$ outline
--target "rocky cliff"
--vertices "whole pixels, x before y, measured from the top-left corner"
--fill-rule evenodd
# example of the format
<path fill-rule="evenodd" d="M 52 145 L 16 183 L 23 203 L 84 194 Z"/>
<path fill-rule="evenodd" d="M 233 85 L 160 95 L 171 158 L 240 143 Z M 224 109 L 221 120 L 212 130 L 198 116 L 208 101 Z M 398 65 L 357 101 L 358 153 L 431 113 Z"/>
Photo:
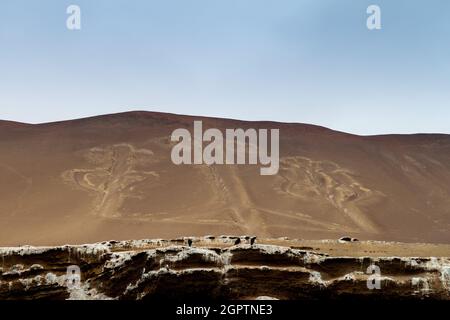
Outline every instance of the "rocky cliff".
<path fill-rule="evenodd" d="M 337 299 L 349 297 L 363 299 L 367 298 L 382 299 L 450 299 L 450 257 L 413 257 L 335 256 L 309 248 L 263 244 L 249 244 L 248 237 L 235 237 L 223 236 L 218 238 L 213 237 L 193 238 L 190 246 L 187 238 L 172 240 L 111 241 L 89 245 L 50 247 L 23 247 L 1 248 L 0 289 L 0 299 L 158 299 L 162 298 L 181 299 L 256 299 L 261 296 L 279 299 Z M 79 268 L 79 282 L 77 273 L 66 272 Z"/>

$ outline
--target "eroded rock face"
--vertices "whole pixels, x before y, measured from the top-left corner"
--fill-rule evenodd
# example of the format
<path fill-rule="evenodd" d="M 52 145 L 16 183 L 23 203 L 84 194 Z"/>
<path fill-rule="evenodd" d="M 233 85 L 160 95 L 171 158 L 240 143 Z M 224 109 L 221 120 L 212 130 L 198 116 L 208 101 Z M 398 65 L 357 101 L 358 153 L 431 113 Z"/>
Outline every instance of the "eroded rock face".
<path fill-rule="evenodd" d="M 221 237 L 216 239 L 212 236 L 203 238 L 192 238 L 192 247 L 187 246 L 187 239 L 165 240 L 113 241 L 81 246 L 1 248 L 0 289 L 0 299 L 159 299 L 163 298 L 184 299 L 254 299 L 264 296 L 279 299 L 363 298 L 392 299 L 450 299 L 450 258 L 360 257 L 335 257 L 312 251 L 280 246 L 259 244 L 249 245 L 245 236 L 240 245 L 233 245 L 237 237 Z M 67 267 L 77 265 L 81 272 L 81 283 L 74 286 L 69 283 L 70 277 L 67 273 Z M 378 270 L 380 275 L 371 274 Z"/>

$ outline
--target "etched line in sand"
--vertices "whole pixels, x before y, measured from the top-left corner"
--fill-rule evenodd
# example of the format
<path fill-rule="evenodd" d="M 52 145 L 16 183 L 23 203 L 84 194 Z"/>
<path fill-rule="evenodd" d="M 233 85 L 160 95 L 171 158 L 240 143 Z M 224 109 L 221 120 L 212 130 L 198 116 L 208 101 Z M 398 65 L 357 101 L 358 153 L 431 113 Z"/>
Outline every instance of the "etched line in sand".
<path fill-rule="evenodd" d="M 378 233 L 380 228 L 371 220 L 358 204 L 364 201 L 371 201 L 379 199 L 384 195 L 381 192 L 365 187 L 355 179 L 353 174 L 348 170 L 341 168 L 338 164 L 328 161 L 317 161 L 304 157 L 284 157 L 280 162 L 281 166 L 279 176 L 281 180 L 276 188 L 280 193 L 303 200 L 310 200 L 316 198 L 324 199 L 340 212 L 346 216 L 362 231 L 374 233 Z"/>
<path fill-rule="evenodd" d="M 102 165 L 92 169 L 82 169 L 76 168 L 65 171 L 62 175 L 64 180 L 84 190 L 97 193 L 93 212 L 98 216 L 113 218 L 121 217 L 120 209 L 126 199 L 130 197 L 139 197 L 134 191 L 136 185 L 141 182 L 151 177 L 158 178 L 159 174 L 154 171 L 145 171 L 137 168 L 139 164 L 151 161 L 147 159 L 154 153 L 150 150 L 144 149 L 136 149 L 133 145 L 122 143 L 102 148 L 98 147 L 92 148 L 85 152 L 85 156 L 90 163 Z"/>
<path fill-rule="evenodd" d="M 216 169 L 214 165 L 204 167 L 208 169 L 205 172 L 206 180 L 215 195 L 220 205 L 223 212 L 229 215 L 233 224 L 244 232 L 250 234 L 257 234 L 261 236 L 269 235 L 266 228 L 266 223 L 262 216 L 260 211 L 253 202 L 240 176 L 238 175 L 236 167 L 222 167 L 220 172 Z M 229 179 L 227 182 L 221 175 L 221 173 Z"/>

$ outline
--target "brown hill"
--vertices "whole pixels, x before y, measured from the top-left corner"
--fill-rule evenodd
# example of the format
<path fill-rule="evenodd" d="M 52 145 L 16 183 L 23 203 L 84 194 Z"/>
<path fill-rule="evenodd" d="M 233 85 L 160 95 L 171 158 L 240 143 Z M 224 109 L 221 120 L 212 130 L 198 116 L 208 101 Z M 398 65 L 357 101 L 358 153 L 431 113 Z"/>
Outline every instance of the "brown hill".
<path fill-rule="evenodd" d="M 34 125 L 0 121 L 0 246 L 25 244 L 46 245 L 93 242 L 114 239 L 164 238 L 213 234 L 253 234 L 264 237 L 335 238 L 345 234 L 356 238 L 416 242 L 450 242 L 450 135 L 432 134 L 370 136 L 357 136 L 334 131 L 318 126 L 269 122 L 254 122 L 185 116 L 148 112 L 130 112 L 69 121 Z M 203 119 L 204 127 L 231 128 L 280 128 L 280 170 L 276 176 L 260 176 L 259 166 L 237 165 L 233 166 L 175 165 L 170 160 L 171 146 L 170 135 L 174 129 L 184 127 L 192 131 L 193 120 Z"/>

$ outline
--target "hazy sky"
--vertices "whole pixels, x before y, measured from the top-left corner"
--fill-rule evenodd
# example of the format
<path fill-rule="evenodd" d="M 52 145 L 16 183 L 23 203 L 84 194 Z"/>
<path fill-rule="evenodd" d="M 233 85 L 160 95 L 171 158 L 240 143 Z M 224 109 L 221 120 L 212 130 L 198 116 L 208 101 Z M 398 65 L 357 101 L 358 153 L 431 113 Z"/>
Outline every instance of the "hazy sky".
<path fill-rule="evenodd" d="M 270 120 L 311 123 L 359 134 L 430 132 L 450 133 L 450 1 L 446 0 L 219 0 L 70 0 L 1 0 L 0 5 L 0 118 L 35 123 L 132 110 L 146 110 L 256 120 Z M 81 6 L 81 31 L 71 31 L 66 28 L 66 9 L 71 3 Z M 371 31 L 366 28 L 367 6 L 374 3 L 381 7 L 382 30 Z"/>

